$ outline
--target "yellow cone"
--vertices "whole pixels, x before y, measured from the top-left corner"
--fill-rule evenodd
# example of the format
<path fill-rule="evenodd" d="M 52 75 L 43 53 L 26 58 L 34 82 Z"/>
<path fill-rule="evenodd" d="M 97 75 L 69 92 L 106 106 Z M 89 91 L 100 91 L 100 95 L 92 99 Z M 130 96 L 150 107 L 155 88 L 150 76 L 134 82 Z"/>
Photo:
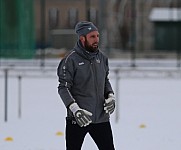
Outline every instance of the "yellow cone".
<path fill-rule="evenodd" d="M 142 128 L 146 128 L 146 125 L 144 124 L 142 124 L 138 127 Z"/>
<path fill-rule="evenodd" d="M 63 136 L 63 132 L 58 131 L 56 134 L 58 136 Z"/>
<path fill-rule="evenodd" d="M 4 140 L 8 142 L 12 142 L 13 140 L 13 138 L 11 137 L 6 137 Z"/>

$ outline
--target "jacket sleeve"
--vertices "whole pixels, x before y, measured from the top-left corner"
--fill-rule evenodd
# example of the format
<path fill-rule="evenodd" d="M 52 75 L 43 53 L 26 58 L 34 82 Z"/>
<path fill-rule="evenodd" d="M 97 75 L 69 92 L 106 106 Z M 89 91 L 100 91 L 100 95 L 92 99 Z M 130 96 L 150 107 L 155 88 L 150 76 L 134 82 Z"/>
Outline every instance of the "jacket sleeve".
<path fill-rule="evenodd" d="M 71 59 L 64 58 L 60 63 L 57 69 L 57 73 L 59 82 L 58 88 L 58 92 L 60 96 L 66 107 L 67 107 L 72 103 L 75 101 L 70 91 L 71 91 L 72 83 L 73 85 L 73 80 L 74 72 L 73 63 Z"/>
<path fill-rule="evenodd" d="M 106 65 L 106 75 L 105 82 L 104 95 L 105 99 L 109 98 L 108 97 L 108 94 L 111 93 L 115 94 L 114 93 L 114 92 L 112 88 L 111 84 L 109 80 L 109 69 L 108 58 L 107 58 L 105 63 Z"/>

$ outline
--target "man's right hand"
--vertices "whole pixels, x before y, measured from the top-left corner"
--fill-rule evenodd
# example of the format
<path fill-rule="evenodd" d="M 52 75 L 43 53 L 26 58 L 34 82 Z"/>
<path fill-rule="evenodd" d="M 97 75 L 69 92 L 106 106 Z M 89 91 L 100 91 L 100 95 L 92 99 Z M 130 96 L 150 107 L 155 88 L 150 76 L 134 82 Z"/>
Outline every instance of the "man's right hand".
<path fill-rule="evenodd" d="M 69 108 L 73 113 L 76 120 L 76 121 L 80 127 L 83 127 L 84 125 L 84 127 L 90 124 L 92 121 L 90 118 L 91 115 L 92 117 L 92 113 L 86 110 L 80 108 L 77 103 L 73 102 L 75 103 L 72 103 L 69 107 Z"/>

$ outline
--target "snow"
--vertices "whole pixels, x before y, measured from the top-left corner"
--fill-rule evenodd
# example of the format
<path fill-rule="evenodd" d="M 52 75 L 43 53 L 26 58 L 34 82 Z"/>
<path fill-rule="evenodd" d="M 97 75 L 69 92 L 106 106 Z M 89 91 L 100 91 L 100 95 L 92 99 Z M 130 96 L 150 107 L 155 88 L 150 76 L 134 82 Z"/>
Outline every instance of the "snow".
<path fill-rule="evenodd" d="M 180 15 L 181 13 L 181 9 L 173 8 L 153 8 L 150 14 L 150 17 L 149 17 L 151 21 L 180 21 L 181 19 Z"/>
<path fill-rule="evenodd" d="M 119 79 L 119 93 L 115 93 L 120 96 L 117 99 L 118 108 L 112 116 L 111 121 L 116 150 L 175 150 L 180 149 L 181 145 L 180 138 L 181 140 L 181 118 L 180 120 L 181 112 L 181 78 L 142 78 L 144 77 L 136 78 L 133 77 L 129 78 L 124 77 Z M 19 87 L 18 78 L 14 76 L 8 79 L 8 122 L 4 122 L 4 77 L 0 75 L 0 150 L 65 150 L 65 122 L 66 110 L 57 92 L 58 81 L 56 77 L 43 77 L 39 78 L 23 77 L 21 83 L 22 88 L 21 95 L 22 105 L 21 107 L 22 111 L 21 118 L 18 117 Z M 83 145 L 82 150 L 98 150 L 92 139 L 87 134 Z M 110 80 L 116 92 L 116 79 L 112 73 Z M 13 138 L 13 141 L 6 141 L 7 136 Z M 58 131 L 64 134 L 62 135 L 56 135 Z M 116 117 L 120 117 L 117 122 Z"/>

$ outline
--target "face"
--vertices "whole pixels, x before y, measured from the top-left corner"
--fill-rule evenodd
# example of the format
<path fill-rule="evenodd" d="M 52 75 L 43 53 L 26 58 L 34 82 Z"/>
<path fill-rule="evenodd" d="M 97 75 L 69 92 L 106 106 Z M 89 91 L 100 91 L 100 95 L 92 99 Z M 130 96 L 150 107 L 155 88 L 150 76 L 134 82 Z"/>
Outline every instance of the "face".
<path fill-rule="evenodd" d="M 86 50 L 93 52 L 97 50 L 98 49 L 99 39 L 99 32 L 98 31 L 94 31 L 89 33 L 85 36 L 85 38 L 84 45 Z"/>

